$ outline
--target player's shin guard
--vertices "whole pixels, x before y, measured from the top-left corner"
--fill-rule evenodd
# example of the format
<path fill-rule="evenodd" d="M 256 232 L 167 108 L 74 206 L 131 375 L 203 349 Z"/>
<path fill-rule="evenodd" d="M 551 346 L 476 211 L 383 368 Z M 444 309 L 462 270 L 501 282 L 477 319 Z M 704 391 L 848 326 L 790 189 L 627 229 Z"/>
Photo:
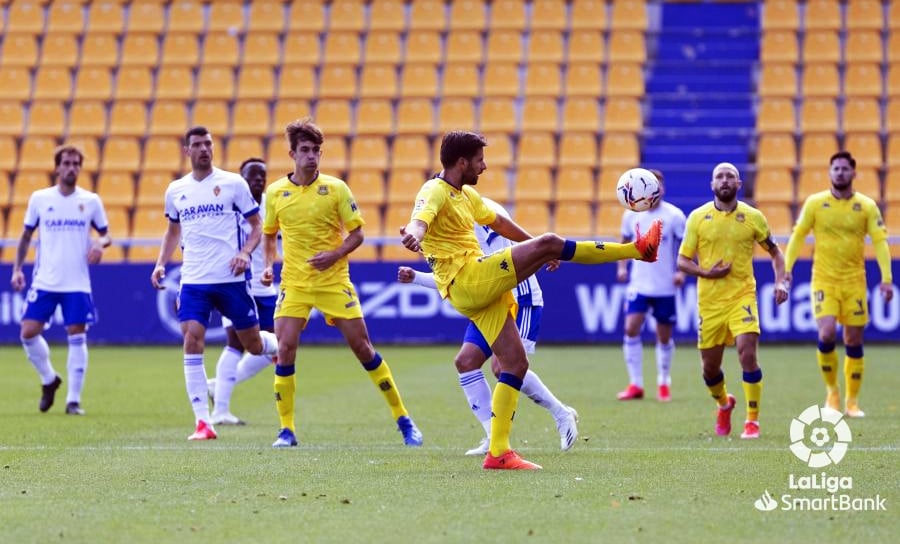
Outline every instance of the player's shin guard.
<path fill-rule="evenodd" d="M 612 262 L 625 259 L 636 259 L 642 256 L 633 243 L 626 244 L 610 242 L 566 240 L 560 259 L 582 264 L 598 264 Z"/>
<path fill-rule="evenodd" d="M 819 340 L 817 352 L 817 361 L 824 381 L 828 390 L 836 390 L 838 387 L 837 376 L 838 358 L 835 349 L 835 343 L 825 343 Z"/>
<path fill-rule="evenodd" d="M 747 406 L 747 412 L 746 421 L 758 421 L 759 417 L 759 412 L 762 384 L 762 372 L 760 368 L 755 371 L 743 373 L 743 388 L 745 393 Z"/>
<path fill-rule="evenodd" d="M 501 372 L 492 397 L 492 417 L 490 447 L 490 454 L 497 458 L 511 449 L 510 442 L 510 434 L 522 384 L 522 380 L 510 373 Z"/>
<path fill-rule="evenodd" d="M 278 343 L 276 335 L 270 331 L 261 330 L 259 333 L 263 348 L 262 355 L 275 356 L 278 352 Z"/>
<path fill-rule="evenodd" d="M 68 345 L 67 366 L 68 382 L 67 403 L 75 402 L 80 403 L 88 362 L 88 351 L 85 333 L 67 335 Z"/>
<path fill-rule="evenodd" d="M 863 376 L 864 369 L 863 346 L 846 346 L 846 353 L 844 361 L 844 372 L 846 388 L 846 398 L 855 400 L 858 396 Z"/>
<path fill-rule="evenodd" d="M 717 403 L 721 409 L 729 405 L 729 403 L 724 374 L 720 372 L 718 376 L 711 379 L 704 378 L 706 385 L 709 390 L 712 397 Z"/>
<path fill-rule="evenodd" d="M 370 378 L 383 395 L 390 408 L 394 420 L 402 416 L 408 415 L 397 388 L 388 365 L 376 351 L 374 359 L 362 365 L 367 371 Z"/>
<path fill-rule="evenodd" d="M 287 428 L 295 433 L 294 406 L 294 402 L 296 385 L 295 370 L 295 365 L 276 365 L 275 372 L 274 386 L 276 409 L 278 413 L 281 428 Z"/>

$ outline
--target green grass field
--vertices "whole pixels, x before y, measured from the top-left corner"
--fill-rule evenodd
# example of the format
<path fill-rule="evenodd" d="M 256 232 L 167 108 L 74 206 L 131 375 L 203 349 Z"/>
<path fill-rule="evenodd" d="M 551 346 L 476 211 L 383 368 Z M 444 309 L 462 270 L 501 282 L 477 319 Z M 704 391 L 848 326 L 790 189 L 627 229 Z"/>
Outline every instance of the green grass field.
<path fill-rule="evenodd" d="M 889 542 L 900 532 L 900 420 L 898 416 L 900 373 L 892 347 L 866 346 L 867 372 L 861 402 L 867 419 L 850 421 L 854 441 L 841 464 L 823 469 L 831 476 L 852 476 L 854 497 L 885 497 L 887 512 L 757 511 L 752 504 L 765 492 L 823 498 L 825 491 L 788 490 L 788 477 L 816 474 L 788 450 L 790 420 L 824 397 L 812 347 L 762 346 L 760 359 L 765 373 L 761 440 L 750 442 L 713 435 L 714 405 L 701 381 L 696 349 L 681 344 L 674 367 L 673 402 L 664 406 L 652 398 L 626 404 L 613 399 L 627 381 L 619 347 L 540 347 L 532 366 L 557 395 L 581 413 L 580 436 L 574 450 L 562 454 L 552 417 L 523 397 L 513 431 L 513 447 L 545 468 L 538 472 L 483 471 L 480 459 L 461 455 L 480 440 L 481 430 L 467 408 L 451 363 L 456 347 L 379 347 L 393 371 L 408 408 L 426 437 L 424 448 L 405 448 L 380 396 L 345 347 L 302 347 L 298 363 L 298 449 L 272 450 L 277 427 L 269 374 L 237 387 L 231 408 L 250 423 L 244 427 L 219 427 L 219 441 L 188 443 L 194 423 L 184 388 L 180 348 L 93 348 L 83 404 L 87 417 L 63 416 L 64 388 L 49 414 L 38 413 L 39 384 L 18 346 L 0 347 L 3 375 L 0 396 L 0 542 L 487 542 L 751 542 Z M 744 421 L 743 395 L 734 351 L 727 352 L 726 377 L 739 402 L 734 423 Z M 644 351 L 647 389 L 656 388 L 652 351 Z M 65 373 L 65 346 L 51 346 L 57 370 Z M 217 346 L 206 355 L 210 375 L 220 350 Z"/>

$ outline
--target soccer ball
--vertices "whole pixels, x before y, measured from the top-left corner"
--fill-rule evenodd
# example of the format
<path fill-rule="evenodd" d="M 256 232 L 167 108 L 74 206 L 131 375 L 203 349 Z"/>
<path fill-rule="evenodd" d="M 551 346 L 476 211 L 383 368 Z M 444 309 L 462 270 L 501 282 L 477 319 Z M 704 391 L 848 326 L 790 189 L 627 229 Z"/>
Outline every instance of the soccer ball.
<path fill-rule="evenodd" d="M 661 198 L 661 189 L 659 181 L 653 173 L 643 168 L 633 168 L 622 174 L 618 181 L 616 189 L 618 199 L 625 208 L 633 211 L 640 212 L 649 210 Z"/>

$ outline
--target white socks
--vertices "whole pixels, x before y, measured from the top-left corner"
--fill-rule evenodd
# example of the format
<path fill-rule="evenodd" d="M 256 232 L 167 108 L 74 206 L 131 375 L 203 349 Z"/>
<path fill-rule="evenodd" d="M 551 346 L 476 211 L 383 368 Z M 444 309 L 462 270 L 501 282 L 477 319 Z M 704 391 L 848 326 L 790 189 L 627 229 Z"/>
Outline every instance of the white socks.
<path fill-rule="evenodd" d="M 559 401 L 534 372 L 528 370 L 525 375 L 520 391 L 537 404 L 546 409 L 556 418 L 561 416 L 566 413 L 564 405 Z"/>
<path fill-rule="evenodd" d="M 56 373 L 49 358 L 49 347 L 42 335 L 38 335 L 29 339 L 20 338 L 27 357 L 40 376 L 42 385 L 48 385 L 55 379 Z"/>
<path fill-rule="evenodd" d="M 243 354 L 244 353 L 226 345 L 219 359 L 216 368 L 215 393 L 214 392 L 215 403 L 213 412 L 217 414 L 230 412 L 230 400 L 236 381 L 237 366 Z"/>
<path fill-rule="evenodd" d="M 667 344 L 662 344 L 657 342 L 656 346 L 657 376 L 657 385 L 671 385 L 671 377 L 670 373 L 671 367 L 671 363 L 675 347 L 674 341 L 671 337 Z"/>
<path fill-rule="evenodd" d="M 629 383 L 638 387 L 643 388 L 642 360 L 642 350 L 643 348 L 640 336 L 630 337 L 624 335 L 623 342 L 623 353 L 629 377 Z"/>
<path fill-rule="evenodd" d="M 195 415 L 195 423 L 201 421 L 210 422 L 210 418 L 208 398 L 207 378 L 203 362 L 203 354 L 184 354 L 184 369 L 186 388 L 189 400 Z"/>
<path fill-rule="evenodd" d="M 278 343 L 276 335 L 271 332 L 262 330 L 259 332 L 260 338 L 263 344 L 263 350 L 262 355 L 275 356 L 278 352 Z"/>
<path fill-rule="evenodd" d="M 273 361 L 271 356 L 267 355 L 253 355 L 246 352 L 237 365 L 236 374 L 236 384 L 241 383 L 251 378 L 263 370 L 272 365 Z"/>
<path fill-rule="evenodd" d="M 67 361 L 68 383 L 67 403 L 75 402 L 80 403 L 83 386 L 88 363 L 88 351 L 85 332 L 68 336 L 68 354 Z"/>
<path fill-rule="evenodd" d="M 470 408 L 475 416 L 481 424 L 485 431 L 486 436 L 490 437 L 491 425 L 491 408 L 492 392 L 487 382 L 481 369 L 459 373 L 459 382 L 467 399 Z"/>

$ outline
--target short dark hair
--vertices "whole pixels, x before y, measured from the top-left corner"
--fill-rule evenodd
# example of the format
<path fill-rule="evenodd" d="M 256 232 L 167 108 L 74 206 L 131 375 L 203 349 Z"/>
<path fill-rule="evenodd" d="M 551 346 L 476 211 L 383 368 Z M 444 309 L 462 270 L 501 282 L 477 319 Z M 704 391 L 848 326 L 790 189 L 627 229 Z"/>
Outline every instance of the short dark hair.
<path fill-rule="evenodd" d="M 481 135 L 477 133 L 469 131 L 450 131 L 445 134 L 441 142 L 440 155 L 440 160 L 442 165 L 445 169 L 453 167 L 460 158 L 471 159 L 480 150 L 488 145 L 486 139 Z"/>
<path fill-rule="evenodd" d="M 311 141 L 317 145 L 322 145 L 324 141 L 324 135 L 321 129 L 313 122 L 311 118 L 307 117 L 293 121 L 286 126 L 285 133 L 291 150 L 296 152 L 296 147 L 299 142 L 304 140 Z"/>
<path fill-rule="evenodd" d="M 255 163 L 259 163 L 265 166 L 266 164 L 264 159 L 255 157 L 251 157 L 243 161 L 240 166 L 238 172 L 243 173 L 244 168 L 250 164 Z"/>
<path fill-rule="evenodd" d="M 203 126 L 194 126 L 186 131 L 184 138 L 184 145 L 187 146 L 189 145 L 191 136 L 205 136 L 210 134 L 209 130 Z"/>
<path fill-rule="evenodd" d="M 834 161 L 838 159 L 846 159 L 855 171 L 856 165 L 856 161 L 853 157 L 849 151 L 839 151 L 831 156 L 829 161 L 829 165 L 833 164 Z"/>
<path fill-rule="evenodd" d="M 82 150 L 78 147 L 72 144 L 64 144 L 56 148 L 54 154 L 54 159 L 55 167 L 59 167 L 62 160 L 62 156 L 67 153 L 73 153 L 79 156 L 79 164 L 82 164 L 84 159 L 84 154 Z"/>

